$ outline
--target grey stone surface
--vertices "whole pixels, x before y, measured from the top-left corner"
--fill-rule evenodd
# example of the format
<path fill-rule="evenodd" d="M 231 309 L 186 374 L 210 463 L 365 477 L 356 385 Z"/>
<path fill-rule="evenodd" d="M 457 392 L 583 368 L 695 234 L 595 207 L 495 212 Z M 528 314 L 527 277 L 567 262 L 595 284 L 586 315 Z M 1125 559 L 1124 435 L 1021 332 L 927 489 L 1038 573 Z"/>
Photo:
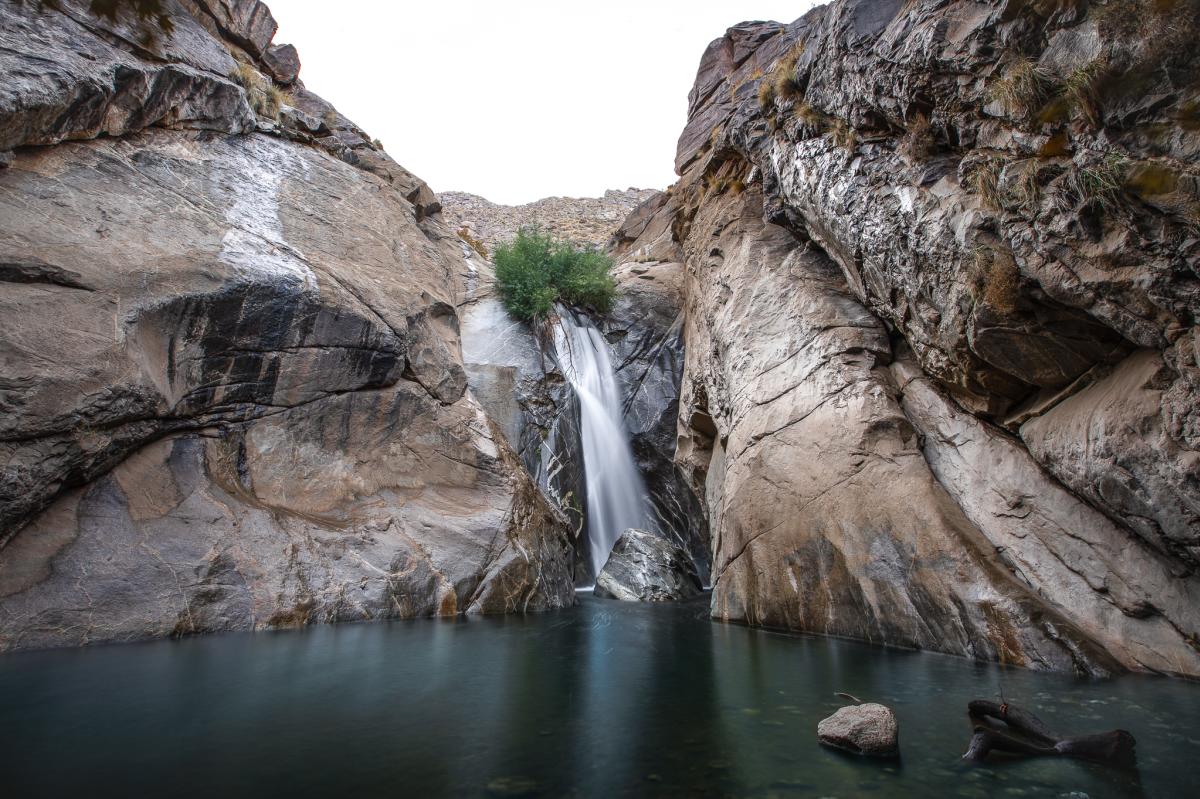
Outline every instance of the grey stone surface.
<path fill-rule="evenodd" d="M 196 131 L 168 116 L 145 115 L 99 139 L 19 149 L 0 175 L 0 602 L 0 650 L 346 620 L 550 609 L 574 603 L 568 523 L 535 487 L 509 443 L 468 390 L 460 349 L 458 308 L 471 282 L 459 241 L 438 221 L 426 186 L 368 142 L 364 133 L 313 94 L 299 90 L 292 111 L 304 130 L 276 125 Z M 0 13 L 38 34 L 7 54 L 57 53 L 92 26 L 52 9 L 34 17 L 8 3 Z M 96 134 L 51 114 L 39 116 L 19 99 L 0 111 L 0 129 L 19 132 L 25 145 Z M 125 60 L 143 58 L 138 45 L 126 42 L 87 61 L 92 74 L 123 73 Z M 66 53 L 21 75 L 48 75 L 44 84 L 88 84 Z M 248 41 L 267 38 L 258 5 L 232 3 L 227 10 Z M 179 26 L 176 36 L 211 37 L 205 25 Z"/>
<path fill-rule="evenodd" d="M 688 267 L 686 351 L 677 458 L 706 500 L 713 552 L 712 615 L 723 620 L 814 632 L 1042 667 L 1105 674 L 1117 667 L 1111 656 L 1007 569 L 992 546 L 938 482 L 921 450 L 920 437 L 900 405 L 889 371 L 892 347 L 884 326 L 854 297 L 838 267 L 815 246 L 783 228 L 762 222 L 762 195 L 751 185 L 744 192 L 705 198 L 690 221 L 683 248 Z"/>
<path fill-rule="evenodd" d="M 662 212 L 670 197 L 661 193 L 647 199 L 613 235 L 608 249 L 615 262 L 619 294 L 610 313 L 598 321 L 614 352 L 614 365 L 624 400 L 624 419 L 631 436 L 632 448 L 649 494 L 648 500 L 661 531 L 690 553 L 701 579 L 707 584 L 711 564 L 706 516 L 699 498 L 674 461 L 679 398 L 684 362 L 684 269 L 682 252 L 672 238 L 667 215 Z"/>
<path fill-rule="evenodd" d="M 655 602 L 684 600 L 699 595 L 702 589 L 702 583 L 693 564 L 690 553 L 659 535 L 642 530 L 627 529 L 616 542 L 610 555 L 597 577 L 594 592 L 597 597 L 629 601 Z"/>
<path fill-rule="evenodd" d="M 536 331 L 508 314 L 495 293 L 492 266 L 463 243 L 464 259 L 471 265 L 471 283 L 463 309 L 463 356 L 471 391 L 495 421 L 542 492 L 568 519 L 575 554 L 574 579 L 583 584 L 595 578 L 589 570 L 588 542 L 584 533 L 584 511 L 586 504 L 579 405 L 553 356 L 553 349 L 543 330 Z"/>
<path fill-rule="evenodd" d="M 229 77 L 237 65 L 230 53 L 195 20 L 172 5 L 173 35 L 156 37 L 152 45 L 129 46 L 139 35 L 128 22 L 111 23 L 88 14 L 84 0 L 64 0 L 59 9 L 39 8 L 37 3 L 6 3 L 0 10 L 0 73 L 6 76 L 0 87 L 0 151 L 20 146 L 53 144 L 65 140 L 121 135 L 153 125 L 194 128 L 240 134 L 254 128 L 256 121 L 243 89 Z"/>
<path fill-rule="evenodd" d="M 818 724 L 818 739 L 823 744 L 857 754 L 876 757 L 899 757 L 899 730 L 895 713 L 888 707 L 873 702 L 841 708 Z"/>
<path fill-rule="evenodd" d="M 718 618 L 944 651 L 1036 667 L 1105 674 L 1122 668 L 1200 674 L 1195 543 L 1200 532 L 1196 265 L 1200 260 L 1192 212 L 1200 198 L 1192 171 L 1200 138 L 1183 119 L 1193 101 L 1197 51 L 1177 41 L 1187 27 L 1149 7 L 1117 27 L 1099 6 L 842 0 L 821 6 L 790 25 L 745 22 L 712 43 L 702 57 L 675 163 L 681 176 L 668 198 L 632 214 L 617 245 L 635 253 L 643 230 L 655 229 L 682 252 L 685 351 L 675 460 L 704 501 L 713 552 L 713 614 Z M 1038 60 L 1035 109 L 1020 109 L 1021 90 L 1003 97 L 1025 55 Z M 1070 99 L 1067 87 L 1088 75 L 1090 95 Z M 1179 47 L 1147 47 L 1147 31 Z"/>
<path fill-rule="evenodd" d="M 270 46 L 262 55 L 262 61 L 274 80 L 282 84 L 292 84 L 297 80 L 301 66 L 298 53 L 295 47 L 290 44 L 283 44 Z"/>

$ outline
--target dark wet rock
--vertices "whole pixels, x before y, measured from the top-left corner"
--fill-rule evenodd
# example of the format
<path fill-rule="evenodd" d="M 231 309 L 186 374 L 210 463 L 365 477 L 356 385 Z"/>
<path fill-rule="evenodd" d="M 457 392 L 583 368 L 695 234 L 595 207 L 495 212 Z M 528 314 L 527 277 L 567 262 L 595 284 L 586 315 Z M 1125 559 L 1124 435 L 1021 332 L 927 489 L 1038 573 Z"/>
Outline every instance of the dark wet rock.
<path fill-rule="evenodd" d="M 255 58 L 262 57 L 267 50 L 277 29 L 277 25 L 269 8 L 260 0 L 182 0 L 183 5 L 188 8 L 208 29 L 213 31 L 217 36 L 239 46 Z"/>
<path fill-rule="evenodd" d="M 243 133 L 255 128 L 255 118 L 242 87 L 229 78 L 237 65 L 231 54 L 192 17 L 175 7 L 169 16 L 175 29 L 171 36 L 157 36 L 150 52 L 121 45 L 123 39 L 139 40 L 128 22 L 111 22 L 87 13 L 83 0 L 64 0 L 60 8 L 39 8 L 37 2 L 7 3 L 0 9 L 0 73 L 6 76 L 0 88 L 0 151 L 20 146 L 53 144 L 64 140 L 123 135 L 153 125 Z"/>
<path fill-rule="evenodd" d="M 262 59 L 263 63 L 274 80 L 282 84 L 291 84 L 295 82 L 298 76 L 301 66 L 298 53 L 295 47 L 291 44 L 273 45 L 264 52 Z"/>
<path fill-rule="evenodd" d="M 617 541 L 608 559 L 596 579 L 595 596 L 626 601 L 673 601 L 687 599 L 702 593 L 702 584 L 693 564 L 690 553 L 659 535 L 641 530 L 627 529 Z"/>
<path fill-rule="evenodd" d="M 613 235 L 608 248 L 617 265 L 614 271 L 620 292 L 612 310 L 599 323 L 613 349 L 615 370 L 624 399 L 624 421 L 631 435 L 632 449 L 649 494 L 648 500 L 660 530 L 689 553 L 703 582 L 708 580 L 711 560 L 705 511 L 698 496 L 674 461 L 679 395 L 684 363 L 683 312 L 683 259 L 666 223 L 670 216 L 661 212 L 671 198 L 660 192 L 644 201 Z"/>
<path fill-rule="evenodd" d="M 818 739 L 822 744 L 860 755 L 876 757 L 897 757 L 899 753 L 899 734 L 898 725 L 894 712 L 886 706 L 872 703 L 842 707 L 817 725 Z"/>

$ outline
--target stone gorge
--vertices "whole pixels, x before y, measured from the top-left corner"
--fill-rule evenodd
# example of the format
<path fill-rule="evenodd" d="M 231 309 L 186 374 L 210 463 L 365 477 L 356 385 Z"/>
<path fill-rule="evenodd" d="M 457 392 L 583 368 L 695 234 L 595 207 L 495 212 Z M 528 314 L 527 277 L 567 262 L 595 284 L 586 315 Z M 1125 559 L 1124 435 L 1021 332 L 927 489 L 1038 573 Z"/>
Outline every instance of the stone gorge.
<path fill-rule="evenodd" d="M 609 345 L 633 453 L 657 530 L 710 586 L 713 618 L 1096 676 L 1131 670 L 1200 677 L 1200 288 L 1200 85 L 1193 42 L 1200 23 L 1198 3 L 836 0 L 789 24 L 754 22 L 733 26 L 703 52 L 675 162 L 680 181 L 613 221 L 645 193 L 615 193 L 565 214 L 582 242 L 607 229 L 620 293 L 611 312 L 591 320 Z M 551 325 L 527 326 L 505 315 L 485 252 L 520 225 L 550 218 L 457 193 L 440 198 L 297 78 L 297 51 L 272 43 L 275 24 L 263 3 L 241 0 L 167 1 L 172 32 L 147 38 L 134 17 L 97 18 L 81 0 L 64 0 L 57 9 L 5 2 L 0 44 L 0 364 L 0 649 L 381 618 L 547 610 L 574 604 L 574 584 L 591 582 L 579 407 L 554 348 Z"/>

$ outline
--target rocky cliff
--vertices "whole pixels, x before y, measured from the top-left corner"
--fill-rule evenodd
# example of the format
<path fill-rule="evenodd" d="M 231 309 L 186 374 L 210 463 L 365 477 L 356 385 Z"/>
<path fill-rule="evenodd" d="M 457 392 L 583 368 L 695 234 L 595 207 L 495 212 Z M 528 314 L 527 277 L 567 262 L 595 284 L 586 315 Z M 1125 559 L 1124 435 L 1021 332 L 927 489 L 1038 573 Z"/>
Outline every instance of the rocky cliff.
<path fill-rule="evenodd" d="M 296 50 L 270 44 L 276 27 L 266 6 L 256 0 L 167 2 L 168 31 L 131 17 L 98 18 L 79 0 L 51 5 L 3 3 L 0 14 L 0 416 L 0 649 L 357 619 L 553 608 L 572 603 L 570 528 L 533 484 L 502 432 L 467 388 L 457 311 L 475 271 L 472 252 L 441 222 L 436 196 L 327 103 L 302 87 Z"/>
<path fill-rule="evenodd" d="M 643 201 L 655 194 L 654 190 L 629 188 L 624 190 L 607 190 L 602 197 L 577 198 L 571 197 L 547 197 L 533 202 L 515 206 L 494 203 L 480 196 L 464 192 L 448 191 L 439 194 L 446 222 L 453 230 L 462 232 L 464 240 L 477 242 L 482 246 L 485 256 L 498 244 L 512 239 L 522 226 L 537 226 L 556 237 L 584 246 L 603 247 L 624 218 Z"/>
<path fill-rule="evenodd" d="M 1133 669 L 1200 676 L 1200 515 L 1198 265 L 1200 261 L 1200 71 L 1193 43 L 1200 21 L 1197 2 L 1031 3 L 837 0 L 790 24 L 748 23 L 732 28 L 703 54 L 677 156 L 679 183 L 635 212 L 613 243 L 631 262 L 684 264 L 684 360 L 676 462 L 704 498 L 713 552 L 714 617 L 1091 674 Z"/>

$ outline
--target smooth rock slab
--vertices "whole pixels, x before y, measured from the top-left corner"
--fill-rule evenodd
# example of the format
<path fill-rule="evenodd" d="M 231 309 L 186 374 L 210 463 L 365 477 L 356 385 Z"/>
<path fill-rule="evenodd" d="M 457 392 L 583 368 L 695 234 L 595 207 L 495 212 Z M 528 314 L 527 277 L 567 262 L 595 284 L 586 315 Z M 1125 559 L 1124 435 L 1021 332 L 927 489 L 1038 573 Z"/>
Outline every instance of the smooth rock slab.
<path fill-rule="evenodd" d="M 822 744 L 865 756 L 886 757 L 898 757 L 898 725 L 894 712 L 888 707 L 873 703 L 842 707 L 818 724 L 818 738 Z"/>
<path fill-rule="evenodd" d="M 632 528 L 626 530 L 616 543 L 596 582 L 595 596 L 626 601 L 676 601 L 690 598 L 701 593 L 702 584 L 691 558 L 686 551 L 674 543 L 649 532 Z"/>

